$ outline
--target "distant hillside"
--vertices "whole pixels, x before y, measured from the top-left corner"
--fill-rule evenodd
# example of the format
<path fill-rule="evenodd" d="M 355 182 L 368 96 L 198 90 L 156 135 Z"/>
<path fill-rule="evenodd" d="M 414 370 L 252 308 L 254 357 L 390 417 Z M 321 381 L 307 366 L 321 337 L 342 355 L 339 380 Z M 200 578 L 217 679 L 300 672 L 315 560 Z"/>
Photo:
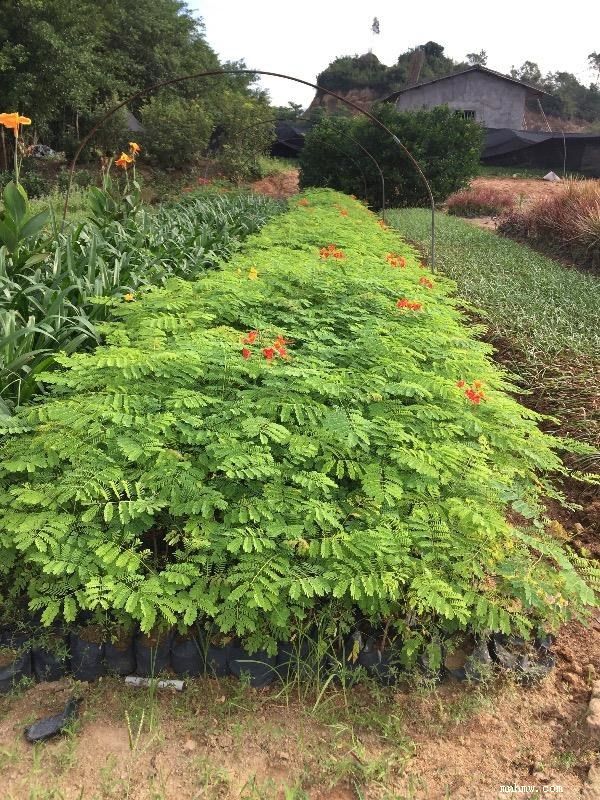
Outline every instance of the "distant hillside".
<path fill-rule="evenodd" d="M 432 41 L 401 53 L 393 66 L 386 66 L 372 53 L 361 55 L 338 57 L 317 76 L 317 84 L 337 93 L 367 109 L 375 102 L 410 84 L 444 76 L 465 69 L 473 63 L 487 63 L 485 51 L 469 55 L 470 62 L 457 62 L 445 55 L 443 46 Z M 582 130 L 586 128 L 597 129 L 600 122 L 600 85 L 593 83 L 588 87 L 580 83 L 574 75 L 559 71 L 543 75 L 535 62 L 525 61 L 522 66 L 511 70 L 511 76 L 542 89 L 550 95 L 543 100 L 542 104 L 554 130 Z M 321 108 L 331 112 L 337 110 L 338 102 L 324 93 L 318 91 L 309 108 L 309 113 Z M 544 129 L 546 125 L 537 105 L 529 109 L 533 127 Z"/>
<path fill-rule="evenodd" d="M 467 62 L 457 62 L 444 55 L 444 47 L 434 42 L 427 42 L 400 55 L 396 63 L 389 67 L 381 63 L 372 52 L 359 56 L 342 56 L 336 59 L 322 72 L 317 76 L 317 84 L 345 96 L 367 109 L 376 101 L 409 84 L 410 71 L 420 64 L 418 72 L 418 80 L 426 80 L 443 76 L 467 67 Z M 311 109 L 322 107 L 332 110 L 337 105 L 334 99 L 323 94 L 317 94 L 311 105 Z"/>

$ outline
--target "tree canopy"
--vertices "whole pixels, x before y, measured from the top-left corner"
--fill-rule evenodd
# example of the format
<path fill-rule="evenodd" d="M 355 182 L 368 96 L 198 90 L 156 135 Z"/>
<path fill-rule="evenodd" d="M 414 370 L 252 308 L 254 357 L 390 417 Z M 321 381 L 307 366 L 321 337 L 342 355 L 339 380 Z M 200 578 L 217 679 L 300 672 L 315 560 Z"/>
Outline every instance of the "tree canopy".
<path fill-rule="evenodd" d="M 219 60 L 205 40 L 203 21 L 193 16 L 181 0 L 79 0 L 76 4 L 70 0 L 0 0 L 0 94 L 5 108 L 24 111 L 33 119 L 36 130 L 50 145 L 62 147 L 69 136 L 75 139 L 106 106 L 157 82 L 179 75 L 219 68 Z M 182 98 L 200 97 L 208 104 L 219 96 L 225 85 L 249 96 L 253 76 L 232 76 L 228 78 L 184 82 L 169 91 Z M 136 113 L 143 102 L 131 109 Z"/>

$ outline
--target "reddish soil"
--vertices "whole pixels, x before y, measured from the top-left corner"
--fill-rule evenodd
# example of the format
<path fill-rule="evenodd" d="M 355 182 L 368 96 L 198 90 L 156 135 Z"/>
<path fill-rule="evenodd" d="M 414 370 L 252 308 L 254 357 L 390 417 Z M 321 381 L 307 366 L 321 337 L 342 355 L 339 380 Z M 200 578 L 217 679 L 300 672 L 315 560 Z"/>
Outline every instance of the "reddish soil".
<path fill-rule="evenodd" d="M 250 188 L 254 191 L 274 198 L 283 199 L 290 197 L 298 193 L 299 189 L 298 182 L 298 169 L 293 169 L 288 171 L 276 173 L 260 180 L 250 184 Z"/>

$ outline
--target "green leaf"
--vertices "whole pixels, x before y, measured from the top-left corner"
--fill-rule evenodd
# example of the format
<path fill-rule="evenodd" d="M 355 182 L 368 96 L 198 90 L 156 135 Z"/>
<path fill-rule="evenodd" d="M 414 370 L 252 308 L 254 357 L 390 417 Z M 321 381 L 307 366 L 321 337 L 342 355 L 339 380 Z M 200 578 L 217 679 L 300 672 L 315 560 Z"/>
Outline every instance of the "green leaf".
<path fill-rule="evenodd" d="M 27 213 L 27 196 L 21 185 L 17 186 L 13 180 L 6 185 L 3 193 L 6 212 L 9 214 L 18 229 L 21 225 Z"/>
<path fill-rule="evenodd" d="M 18 245 L 18 235 L 13 223 L 10 219 L 5 217 L 5 219 L 0 221 L 0 240 L 7 248 L 10 253 L 14 252 Z"/>
<path fill-rule="evenodd" d="M 29 218 L 25 224 L 22 227 L 20 231 L 20 239 L 23 240 L 34 237 L 38 234 L 49 221 L 49 211 L 44 210 Z M 38 254 L 44 257 L 45 257 L 45 254 Z"/>

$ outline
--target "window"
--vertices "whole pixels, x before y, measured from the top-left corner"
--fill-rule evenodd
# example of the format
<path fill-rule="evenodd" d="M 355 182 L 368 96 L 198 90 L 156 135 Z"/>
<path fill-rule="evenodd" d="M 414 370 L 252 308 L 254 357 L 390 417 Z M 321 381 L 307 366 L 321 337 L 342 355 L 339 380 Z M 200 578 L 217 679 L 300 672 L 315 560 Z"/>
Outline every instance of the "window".
<path fill-rule="evenodd" d="M 469 109 L 464 110 L 455 110 L 455 114 L 465 119 L 470 119 L 475 120 L 476 116 L 475 110 Z"/>

